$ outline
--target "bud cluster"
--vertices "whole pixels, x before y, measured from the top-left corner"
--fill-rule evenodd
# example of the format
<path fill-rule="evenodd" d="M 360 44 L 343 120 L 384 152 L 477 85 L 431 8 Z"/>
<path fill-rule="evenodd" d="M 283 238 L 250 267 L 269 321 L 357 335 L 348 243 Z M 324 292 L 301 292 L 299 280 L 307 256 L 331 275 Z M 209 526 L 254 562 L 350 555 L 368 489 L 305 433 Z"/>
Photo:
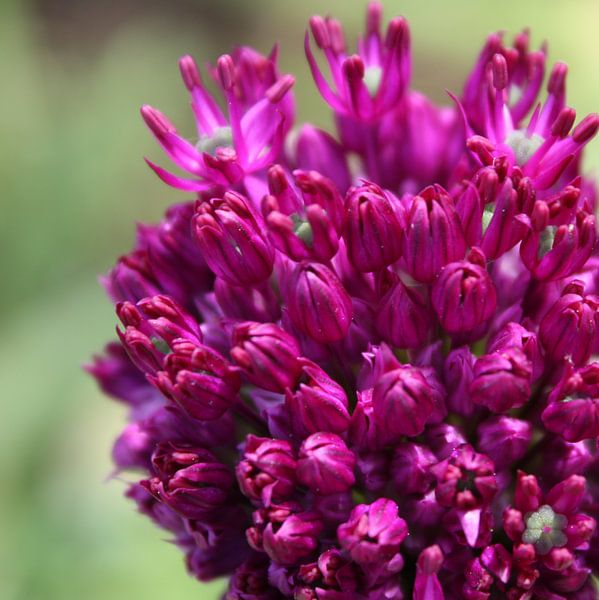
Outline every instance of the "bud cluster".
<path fill-rule="evenodd" d="M 148 161 L 163 182 L 192 194 L 192 200 L 170 208 L 161 224 L 139 226 L 135 248 L 103 279 L 119 318 L 118 337 L 88 368 L 104 391 L 130 407 L 130 421 L 113 446 L 117 472 L 139 473 L 126 493 L 183 551 L 189 573 L 201 580 L 229 576 L 226 600 L 454 600 L 595 599 L 591 574 L 599 574 L 599 453 L 599 361 L 599 252 L 596 247 L 597 189 L 581 171 L 581 151 L 599 130 L 598 114 L 578 121 L 565 96 L 566 66 L 558 62 L 550 72 L 541 104 L 547 50 L 531 50 L 527 31 L 509 46 L 500 34 L 490 35 L 452 107 L 442 109 L 411 87 L 410 32 L 404 18 L 394 18 L 383 32 L 380 4 L 368 6 L 365 32 L 354 54 L 348 51 L 340 22 L 313 16 L 304 42 L 307 59 L 318 90 L 333 111 L 337 137 L 306 124 L 291 137 L 294 114 L 293 77 L 279 74 L 276 48 L 266 57 L 245 46 L 221 57 L 209 72 L 228 110 L 210 94 L 192 57 L 179 60 L 198 128 L 194 143 L 185 139 L 160 111 L 144 105 L 141 115 L 167 155 L 187 176 L 179 177 Z"/>

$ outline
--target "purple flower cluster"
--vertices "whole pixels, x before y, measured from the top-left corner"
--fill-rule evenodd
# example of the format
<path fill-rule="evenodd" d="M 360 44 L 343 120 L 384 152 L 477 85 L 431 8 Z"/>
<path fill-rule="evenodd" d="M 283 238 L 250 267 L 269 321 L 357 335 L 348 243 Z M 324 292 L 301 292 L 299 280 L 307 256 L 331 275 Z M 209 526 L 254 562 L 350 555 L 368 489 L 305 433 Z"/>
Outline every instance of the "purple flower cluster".
<path fill-rule="evenodd" d="M 184 56 L 179 63 L 198 129 L 190 142 L 158 110 L 144 105 L 141 115 L 167 155 L 187 176 L 175 175 L 147 161 L 165 183 L 194 194 L 194 199 L 171 207 L 159 225 L 140 225 L 134 250 L 121 258 L 104 281 L 121 323 L 116 340 L 88 367 L 105 392 L 130 406 L 130 422 L 115 443 L 113 454 L 118 471 L 142 472 L 126 493 L 185 553 L 189 572 L 201 580 L 230 576 L 226 600 L 389 600 L 596 599 L 591 573 L 599 573 L 599 363 L 591 360 L 599 351 L 599 253 L 596 248 L 596 188 L 581 172 L 581 151 L 599 130 L 598 114 L 579 120 L 566 102 L 566 65 L 559 63 L 550 71 L 544 94 L 546 49 L 531 50 L 526 31 L 510 47 L 499 33 L 489 36 L 461 92 L 441 108 L 410 87 L 410 36 L 407 21 L 395 17 L 382 33 L 380 4 L 371 3 L 356 53 L 349 53 L 339 21 L 313 16 L 304 47 L 316 87 L 333 112 L 337 138 L 308 124 L 294 131 L 293 77 L 278 73 L 276 48 L 266 57 L 245 46 L 219 58 L 208 74 L 222 97 L 211 96 L 192 57 Z"/>

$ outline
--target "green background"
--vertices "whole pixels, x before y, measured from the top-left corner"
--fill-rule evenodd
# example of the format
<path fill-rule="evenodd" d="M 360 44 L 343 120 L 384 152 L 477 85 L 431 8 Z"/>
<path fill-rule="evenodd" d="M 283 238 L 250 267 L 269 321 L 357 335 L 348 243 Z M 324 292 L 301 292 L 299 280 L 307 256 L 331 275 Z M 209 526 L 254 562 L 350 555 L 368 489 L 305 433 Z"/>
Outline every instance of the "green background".
<path fill-rule="evenodd" d="M 282 43 L 282 69 L 296 74 L 299 117 L 328 125 L 328 115 L 309 78 L 302 47 L 304 27 L 310 14 L 330 12 L 342 19 L 351 38 L 362 25 L 364 2 L 269 1 L 122 0 L 114 3 L 88 0 L 45 0 L 14 2 L 0 0 L 0 182 L 2 210 L 0 218 L 1 327 L 0 368 L 2 395 L 0 414 L 0 596 L 3 600 L 140 598 L 149 599 L 216 598 L 224 584 L 202 585 L 186 577 L 179 553 L 122 498 L 123 482 L 108 481 L 110 444 L 124 422 L 125 410 L 103 398 L 79 367 L 111 337 L 116 320 L 96 278 L 132 245 L 135 220 L 157 220 L 169 203 L 183 198 L 159 182 L 141 160 L 145 154 L 166 163 L 138 116 L 138 107 L 145 101 L 164 110 L 186 133 L 194 131 L 186 94 L 178 76 L 177 57 L 189 51 L 203 64 L 237 44 L 250 44 L 265 52 L 276 39 Z M 409 18 L 413 34 L 414 86 L 445 102 L 444 89 L 458 90 L 487 33 L 504 28 L 511 35 L 527 24 L 533 29 L 533 43 L 550 40 L 550 58 L 570 63 L 569 100 L 581 116 L 599 108 L 597 75 L 599 4 L 595 1 L 418 1 L 386 2 L 386 17 L 401 13 Z M 599 167 L 599 143 L 588 154 L 587 167 Z"/>

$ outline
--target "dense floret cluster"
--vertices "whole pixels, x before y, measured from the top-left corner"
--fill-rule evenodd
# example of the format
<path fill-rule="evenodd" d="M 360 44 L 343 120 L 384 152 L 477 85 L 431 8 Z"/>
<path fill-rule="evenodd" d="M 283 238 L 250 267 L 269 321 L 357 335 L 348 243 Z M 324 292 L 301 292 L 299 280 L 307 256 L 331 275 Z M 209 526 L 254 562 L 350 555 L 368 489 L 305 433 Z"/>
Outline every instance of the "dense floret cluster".
<path fill-rule="evenodd" d="M 245 46 L 219 58 L 209 74 L 222 96 L 209 93 L 191 56 L 179 60 L 198 132 L 190 142 L 155 108 L 143 106 L 142 117 L 169 158 L 185 175 L 148 163 L 165 183 L 192 194 L 193 199 L 170 207 L 159 225 L 140 225 L 134 250 L 120 259 L 104 281 L 121 323 L 116 340 L 88 367 L 104 391 L 129 405 L 130 421 L 114 445 L 114 462 L 131 482 L 126 495 L 183 550 L 190 573 L 201 580 L 230 576 L 226 600 L 379 600 L 594 599 L 592 572 L 599 572 L 599 454 L 599 363 L 591 360 L 599 351 L 599 254 L 596 247 L 596 188 L 580 171 L 582 149 L 599 131 L 599 115 L 579 119 L 566 103 L 566 65 L 557 63 L 546 76 L 546 49 L 531 50 L 527 31 L 508 45 L 499 33 L 489 36 L 461 92 L 441 108 L 410 87 L 410 36 L 407 21 L 394 17 L 382 32 L 380 5 L 372 3 L 355 54 L 349 54 L 340 23 L 332 18 L 312 17 L 304 48 L 317 89 L 333 111 L 337 138 L 308 124 L 294 130 L 293 76 L 278 73 L 276 48 L 266 57 Z"/>

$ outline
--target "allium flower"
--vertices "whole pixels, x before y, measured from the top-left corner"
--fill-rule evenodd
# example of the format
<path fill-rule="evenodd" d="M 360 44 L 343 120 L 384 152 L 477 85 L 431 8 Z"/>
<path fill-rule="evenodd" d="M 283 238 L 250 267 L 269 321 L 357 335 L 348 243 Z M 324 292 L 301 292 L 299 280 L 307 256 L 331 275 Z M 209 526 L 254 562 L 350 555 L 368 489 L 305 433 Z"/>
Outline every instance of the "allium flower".
<path fill-rule="evenodd" d="M 187 180 L 148 163 L 165 183 L 192 194 L 186 202 L 171 207 L 159 225 L 140 225 L 134 250 L 122 258 L 103 281 L 121 323 L 115 341 L 87 368 L 104 391 L 130 407 L 129 421 L 113 446 L 113 457 L 119 477 L 134 476 L 126 495 L 182 550 L 189 573 L 200 580 L 229 576 L 225 600 L 458 600 L 596 599 L 591 574 L 599 575 L 599 455 L 599 363 L 590 358 L 599 352 L 599 257 L 595 214 L 597 191 L 581 170 L 581 151 L 599 130 L 599 116 L 592 114 L 577 123 L 574 110 L 566 105 L 566 66 L 559 62 L 549 73 L 546 99 L 541 101 L 547 49 L 531 50 L 527 31 L 509 47 L 499 33 L 490 36 L 451 106 L 440 108 L 411 87 L 410 34 L 404 18 L 393 18 L 382 34 L 382 7 L 373 1 L 355 54 L 349 54 L 339 21 L 313 16 L 304 46 L 315 84 L 335 115 L 336 137 L 307 123 L 293 136 L 293 77 L 278 73 L 276 48 L 268 57 L 242 46 L 207 69 L 227 104 L 225 113 L 208 91 L 191 56 L 182 57 L 180 66 L 199 131 L 192 144 L 159 111 L 144 105 L 142 116 L 168 157 L 191 176 Z M 315 46 L 324 54 L 330 80 L 315 57 Z"/>

